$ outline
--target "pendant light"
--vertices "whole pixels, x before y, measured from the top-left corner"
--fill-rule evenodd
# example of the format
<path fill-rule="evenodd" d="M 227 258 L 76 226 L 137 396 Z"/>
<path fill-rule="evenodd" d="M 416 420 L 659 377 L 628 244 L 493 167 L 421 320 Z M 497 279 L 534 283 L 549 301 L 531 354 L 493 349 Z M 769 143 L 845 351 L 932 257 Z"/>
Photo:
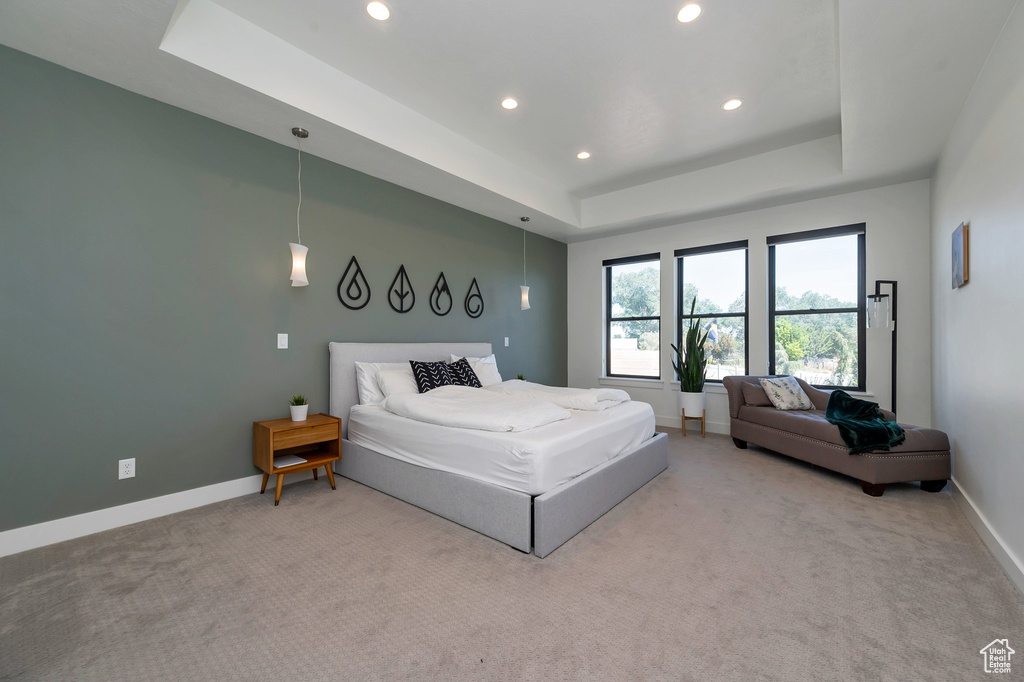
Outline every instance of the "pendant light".
<path fill-rule="evenodd" d="M 521 291 L 521 310 L 526 310 L 530 309 L 529 294 L 529 288 L 526 284 L 526 231 L 524 228 L 523 233 L 523 262 L 524 284 L 520 287 Z M 524 216 L 520 218 L 523 223 L 530 221 L 529 217 Z"/>
<path fill-rule="evenodd" d="M 296 127 L 292 129 L 292 134 L 297 138 L 298 152 L 298 202 L 296 218 L 297 228 L 297 243 L 289 243 L 292 258 L 291 285 L 295 287 L 307 286 L 309 284 L 306 272 L 306 258 L 309 248 L 301 244 L 301 225 L 300 221 L 302 197 L 301 172 L 301 140 L 308 137 L 308 131 L 302 128 Z"/>

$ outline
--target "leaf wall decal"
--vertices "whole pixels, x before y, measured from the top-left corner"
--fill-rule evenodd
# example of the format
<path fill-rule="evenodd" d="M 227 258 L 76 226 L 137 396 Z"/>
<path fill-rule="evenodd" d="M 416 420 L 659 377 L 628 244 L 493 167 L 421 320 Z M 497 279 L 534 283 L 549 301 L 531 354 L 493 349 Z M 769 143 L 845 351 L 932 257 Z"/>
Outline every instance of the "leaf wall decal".
<path fill-rule="evenodd" d="M 401 265 L 389 289 L 388 300 L 392 309 L 399 313 L 407 313 L 412 309 L 415 303 L 415 294 L 410 280 L 405 269 L 404 265 Z"/>

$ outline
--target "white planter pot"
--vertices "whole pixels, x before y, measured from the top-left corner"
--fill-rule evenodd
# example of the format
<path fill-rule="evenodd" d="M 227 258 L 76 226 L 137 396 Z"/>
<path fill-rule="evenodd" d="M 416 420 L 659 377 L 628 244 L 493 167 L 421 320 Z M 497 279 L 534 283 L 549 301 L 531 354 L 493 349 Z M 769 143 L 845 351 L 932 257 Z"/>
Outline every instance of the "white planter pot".
<path fill-rule="evenodd" d="M 688 392 L 680 392 L 680 406 L 685 416 L 698 418 L 702 417 L 706 406 L 706 394 L 703 392 L 694 393 Z"/>
<path fill-rule="evenodd" d="M 308 408 L 308 404 L 306 405 L 290 406 L 291 416 L 292 421 L 300 422 L 307 420 Z"/>

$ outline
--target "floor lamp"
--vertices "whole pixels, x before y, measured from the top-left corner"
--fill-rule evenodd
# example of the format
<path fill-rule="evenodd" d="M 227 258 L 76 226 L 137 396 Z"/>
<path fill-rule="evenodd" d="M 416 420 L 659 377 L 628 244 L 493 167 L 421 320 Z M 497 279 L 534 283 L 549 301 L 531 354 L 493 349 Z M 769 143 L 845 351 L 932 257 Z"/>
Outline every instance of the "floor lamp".
<path fill-rule="evenodd" d="M 890 408 L 895 416 L 897 409 L 897 291 L 898 286 L 896 280 L 875 280 L 875 293 L 867 295 L 867 328 L 891 328 L 892 338 L 891 367 L 891 403 Z M 889 285 L 892 294 L 882 292 L 882 285 Z"/>

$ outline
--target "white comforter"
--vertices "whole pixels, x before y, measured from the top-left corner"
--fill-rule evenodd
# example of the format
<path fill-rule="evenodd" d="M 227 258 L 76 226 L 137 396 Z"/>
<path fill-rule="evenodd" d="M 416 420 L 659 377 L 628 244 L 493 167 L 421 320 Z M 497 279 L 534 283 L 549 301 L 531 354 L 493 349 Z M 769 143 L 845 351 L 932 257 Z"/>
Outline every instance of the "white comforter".
<path fill-rule="evenodd" d="M 443 386 L 424 393 L 403 393 L 390 395 L 381 405 L 387 410 L 403 417 L 443 426 L 490 431 L 524 431 L 571 417 L 568 411 L 548 401 L 526 396 L 511 395 L 463 386 Z"/>
<path fill-rule="evenodd" d="M 512 380 L 488 386 L 484 390 L 511 396 L 521 396 L 553 403 L 563 408 L 588 411 L 600 411 L 630 400 L 629 394 L 619 389 L 585 389 L 554 387 L 518 380 Z"/>

